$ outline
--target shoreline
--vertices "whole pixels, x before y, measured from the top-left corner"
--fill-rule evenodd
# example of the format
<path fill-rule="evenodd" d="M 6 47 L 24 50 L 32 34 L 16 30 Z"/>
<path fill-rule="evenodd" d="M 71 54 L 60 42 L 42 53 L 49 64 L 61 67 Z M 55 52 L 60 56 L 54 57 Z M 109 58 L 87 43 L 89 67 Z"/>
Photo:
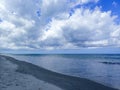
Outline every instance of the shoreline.
<path fill-rule="evenodd" d="M 27 62 L 23 61 L 19 61 L 13 58 L 8 56 L 0 55 L 0 57 L 2 57 L 6 58 L 6 59 L 14 64 L 16 64 L 18 67 L 16 71 L 17 72 L 29 75 L 31 75 L 38 79 L 49 83 L 59 87 L 63 89 L 64 90 L 118 90 L 110 87 L 108 87 L 103 85 L 87 79 L 75 77 L 61 74 L 51 71 L 47 70 L 43 68 Z"/>
<path fill-rule="evenodd" d="M 8 59 L 7 59 L 4 57 L 0 57 L 0 90 L 51 90 L 49 89 L 54 90 L 64 90 L 52 84 L 36 78 L 36 77 L 33 76 L 28 74 L 25 74 L 17 72 L 18 66 L 18 65 L 13 63 Z"/>

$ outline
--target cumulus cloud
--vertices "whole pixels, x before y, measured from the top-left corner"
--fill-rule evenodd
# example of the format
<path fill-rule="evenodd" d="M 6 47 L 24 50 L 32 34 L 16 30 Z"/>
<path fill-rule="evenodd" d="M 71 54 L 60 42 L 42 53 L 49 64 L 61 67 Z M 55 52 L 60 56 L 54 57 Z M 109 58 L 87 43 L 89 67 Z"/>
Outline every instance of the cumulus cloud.
<path fill-rule="evenodd" d="M 91 2 L 96 3 L 100 0 L 71 0 L 69 1 L 73 2 L 77 4 L 82 4 L 80 5 L 85 4 Z"/>
<path fill-rule="evenodd" d="M 100 8 L 96 6 L 95 8 L 91 10 L 92 9 L 81 7 L 76 9 L 75 7 L 74 12 L 70 16 L 71 7 L 72 9 L 75 5 L 79 4 L 83 5 L 90 2 L 96 3 L 99 1 L 97 0 L 23 0 L 8 0 L 3 0 L 1 1 L 0 2 L 0 49 L 75 49 L 93 47 L 105 47 L 110 46 L 119 47 L 120 45 L 120 25 L 115 22 L 116 17 L 118 16 L 112 16 L 111 13 L 113 12 L 109 11 L 103 12 Z"/>
<path fill-rule="evenodd" d="M 114 46 L 120 46 L 116 43 L 113 43 L 115 38 L 116 40 L 117 38 L 116 42 L 120 42 L 119 41 L 118 37 L 120 36 L 119 32 L 120 30 L 120 25 L 117 25 L 114 21 L 116 17 L 117 16 L 111 16 L 111 12 L 110 11 L 106 12 L 102 12 L 97 6 L 94 10 L 85 9 L 81 8 L 82 9 L 77 9 L 74 14 L 70 17 L 60 20 L 62 19 L 53 18 L 51 22 L 47 25 L 45 30 L 42 31 L 44 32 L 42 36 L 41 38 L 40 36 L 40 41 L 49 42 L 47 45 L 50 46 L 51 44 L 55 45 L 57 40 L 57 42 L 60 49 L 61 48 L 67 47 L 70 48 L 72 47 L 68 47 L 68 45 L 74 47 L 72 48 L 90 47 L 97 47 Z M 55 40 L 53 41 L 55 42 L 50 42 L 48 41 Z M 50 43 L 50 45 L 48 44 Z"/>

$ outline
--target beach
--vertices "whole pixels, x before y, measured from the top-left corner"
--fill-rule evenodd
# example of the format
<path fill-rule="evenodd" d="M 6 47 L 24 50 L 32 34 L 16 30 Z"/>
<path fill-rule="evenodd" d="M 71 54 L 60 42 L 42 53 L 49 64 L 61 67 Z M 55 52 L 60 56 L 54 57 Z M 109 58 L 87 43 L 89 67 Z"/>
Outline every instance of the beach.
<path fill-rule="evenodd" d="M 76 77 L 65 75 L 51 71 L 27 62 L 23 61 L 19 61 L 11 57 L 7 56 L 0 55 L 0 90 L 118 90 L 110 87 L 108 87 L 103 85 L 87 79 L 83 78 Z"/>

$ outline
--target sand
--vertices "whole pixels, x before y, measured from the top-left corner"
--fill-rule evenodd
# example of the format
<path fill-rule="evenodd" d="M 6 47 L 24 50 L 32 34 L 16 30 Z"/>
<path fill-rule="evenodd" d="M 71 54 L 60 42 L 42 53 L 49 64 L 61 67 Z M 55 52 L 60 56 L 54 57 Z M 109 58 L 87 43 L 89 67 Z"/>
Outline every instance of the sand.
<path fill-rule="evenodd" d="M 117 90 L 110 87 L 105 86 L 100 84 L 87 79 L 81 78 L 70 76 L 65 75 L 50 71 L 35 65 L 23 61 L 19 61 L 11 57 L 1 55 L 0 58 L 0 90 Z"/>
<path fill-rule="evenodd" d="M 58 87 L 54 85 L 48 83 L 39 79 L 38 79 L 31 75 L 21 73 L 17 72 L 16 71 L 18 67 L 18 65 L 16 64 L 11 63 L 8 59 L 7 61 L 6 58 L 2 57 L 0 57 L 0 90 L 51 90 L 49 89 L 54 90 L 63 90 Z"/>

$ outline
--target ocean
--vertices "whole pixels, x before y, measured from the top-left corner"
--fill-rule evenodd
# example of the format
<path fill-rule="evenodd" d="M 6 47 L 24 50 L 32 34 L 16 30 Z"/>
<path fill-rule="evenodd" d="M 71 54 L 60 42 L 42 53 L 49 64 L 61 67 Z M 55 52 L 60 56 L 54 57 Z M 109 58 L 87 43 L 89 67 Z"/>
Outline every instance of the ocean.
<path fill-rule="evenodd" d="M 100 83 L 107 86 L 115 88 L 120 89 L 120 54 L 55 54 L 51 55 L 45 54 L 23 54 L 19 55 L 9 55 L 19 60 L 28 62 L 34 64 L 52 71 L 68 75 L 73 76 L 79 77 L 82 78 L 86 78 L 93 81 Z"/>

